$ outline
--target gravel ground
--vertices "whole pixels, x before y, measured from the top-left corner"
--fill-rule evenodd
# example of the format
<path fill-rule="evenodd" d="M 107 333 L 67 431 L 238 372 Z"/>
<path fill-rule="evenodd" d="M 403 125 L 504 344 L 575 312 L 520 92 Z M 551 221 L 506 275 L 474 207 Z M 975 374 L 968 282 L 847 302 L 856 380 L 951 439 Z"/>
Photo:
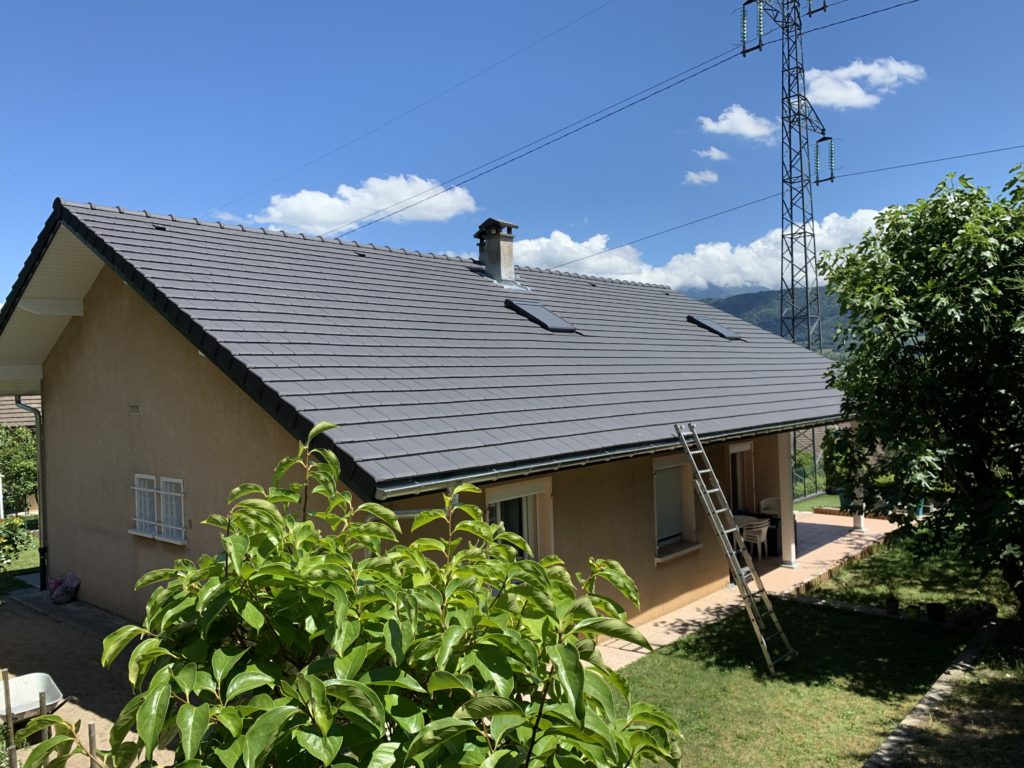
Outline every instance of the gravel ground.
<path fill-rule="evenodd" d="M 84 741 L 87 723 L 95 723 L 99 748 L 107 748 L 110 728 L 121 708 L 133 695 L 127 680 L 127 652 L 109 670 L 100 665 L 103 638 L 111 631 L 127 622 L 81 602 L 58 607 L 50 603 L 46 594 L 32 588 L 8 593 L 0 606 L 0 667 L 7 668 L 12 676 L 42 671 L 50 674 L 64 695 L 76 697 L 77 701 L 66 704 L 57 712 L 70 722 L 81 721 Z M 76 759 L 68 764 L 70 768 L 88 768 L 88 760 Z M 170 764 L 172 758 L 168 752 L 158 762 Z M 19 758 L 24 761 L 29 749 L 19 751 Z"/>

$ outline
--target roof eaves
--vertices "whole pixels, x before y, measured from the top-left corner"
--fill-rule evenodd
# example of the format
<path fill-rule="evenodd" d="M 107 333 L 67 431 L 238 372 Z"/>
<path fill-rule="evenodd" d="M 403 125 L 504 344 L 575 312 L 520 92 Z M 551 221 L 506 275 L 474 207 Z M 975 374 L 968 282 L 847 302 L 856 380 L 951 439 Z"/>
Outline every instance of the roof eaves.
<path fill-rule="evenodd" d="M 383 501 L 449 489 L 461 483 L 485 483 L 622 459 L 648 454 L 665 453 L 682 450 L 678 438 L 667 438 L 663 440 L 626 445 L 589 452 L 557 456 L 531 461 L 410 479 L 402 479 L 378 483 L 375 500 Z M 833 416 L 768 424 L 752 428 L 727 431 L 711 432 L 702 435 L 702 441 L 708 444 L 730 440 L 744 439 L 782 432 L 838 423 L 842 418 L 838 413 Z"/>

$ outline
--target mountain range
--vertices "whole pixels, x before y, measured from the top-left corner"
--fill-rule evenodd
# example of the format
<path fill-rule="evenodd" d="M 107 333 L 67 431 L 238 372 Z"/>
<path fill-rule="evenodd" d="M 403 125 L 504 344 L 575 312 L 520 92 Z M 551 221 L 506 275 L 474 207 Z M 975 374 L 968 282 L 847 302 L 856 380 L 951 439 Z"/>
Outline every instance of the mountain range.
<path fill-rule="evenodd" d="M 780 334 L 780 290 L 760 290 L 751 292 L 722 297 L 702 297 L 703 301 L 772 333 Z M 838 354 L 835 349 L 834 336 L 841 317 L 836 298 L 828 293 L 822 285 L 820 300 L 821 322 L 823 349 L 826 356 L 835 358 Z"/>

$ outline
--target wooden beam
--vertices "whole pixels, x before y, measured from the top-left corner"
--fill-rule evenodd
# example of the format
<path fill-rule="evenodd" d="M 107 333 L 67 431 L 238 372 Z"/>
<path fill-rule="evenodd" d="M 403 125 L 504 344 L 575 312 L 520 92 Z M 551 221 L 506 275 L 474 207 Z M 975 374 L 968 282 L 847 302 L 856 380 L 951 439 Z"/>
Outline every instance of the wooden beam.
<path fill-rule="evenodd" d="M 31 313 L 42 316 L 61 316 L 65 317 L 82 316 L 84 312 L 82 300 L 72 299 L 44 298 L 23 298 L 18 303 L 18 308 L 23 309 Z"/>

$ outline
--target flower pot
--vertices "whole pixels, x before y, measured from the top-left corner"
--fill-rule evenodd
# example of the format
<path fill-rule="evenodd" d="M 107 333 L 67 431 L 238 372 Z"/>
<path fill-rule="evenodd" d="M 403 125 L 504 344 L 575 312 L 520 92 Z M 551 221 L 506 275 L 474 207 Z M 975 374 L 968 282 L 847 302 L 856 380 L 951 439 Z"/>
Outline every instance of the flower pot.
<path fill-rule="evenodd" d="M 946 619 L 946 607 L 945 603 L 933 602 L 927 604 L 926 608 L 929 621 L 937 623 L 945 623 Z"/>
<path fill-rule="evenodd" d="M 895 616 L 899 616 L 899 601 L 897 597 L 892 595 L 886 597 L 885 605 L 886 611 L 889 615 Z"/>

